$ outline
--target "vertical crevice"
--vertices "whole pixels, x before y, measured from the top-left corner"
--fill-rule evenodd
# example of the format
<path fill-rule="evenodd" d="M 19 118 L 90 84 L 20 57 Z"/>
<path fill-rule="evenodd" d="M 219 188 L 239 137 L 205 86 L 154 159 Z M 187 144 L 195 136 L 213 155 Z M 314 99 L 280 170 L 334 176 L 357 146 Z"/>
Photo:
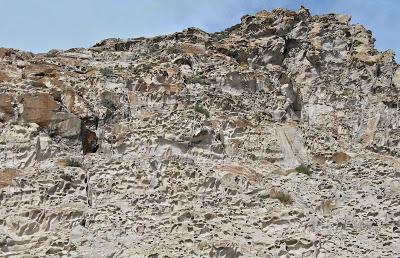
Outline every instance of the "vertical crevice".
<path fill-rule="evenodd" d="M 98 147 L 98 140 L 97 136 L 95 132 L 97 129 L 99 119 L 96 117 L 90 117 L 82 119 L 81 128 L 81 137 L 83 154 L 91 153 L 95 153 L 97 151 Z"/>

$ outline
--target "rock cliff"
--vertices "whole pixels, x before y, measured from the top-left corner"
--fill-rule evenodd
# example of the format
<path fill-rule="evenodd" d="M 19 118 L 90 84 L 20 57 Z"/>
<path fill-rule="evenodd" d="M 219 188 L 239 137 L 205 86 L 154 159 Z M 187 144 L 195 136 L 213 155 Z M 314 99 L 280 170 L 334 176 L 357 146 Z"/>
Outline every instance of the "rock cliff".
<path fill-rule="evenodd" d="M 87 49 L 54 50 L 43 54 L 34 54 L 12 49 L 0 48 L 0 257 L 227 257 L 398 257 L 400 253 L 400 123 L 399 107 L 400 70 L 391 51 L 381 53 L 374 48 L 374 38 L 363 26 L 351 24 L 349 15 L 312 16 L 307 9 L 302 8 L 296 12 L 281 9 L 244 16 L 239 24 L 213 35 L 193 27 L 171 35 L 150 38 L 106 39 Z"/>

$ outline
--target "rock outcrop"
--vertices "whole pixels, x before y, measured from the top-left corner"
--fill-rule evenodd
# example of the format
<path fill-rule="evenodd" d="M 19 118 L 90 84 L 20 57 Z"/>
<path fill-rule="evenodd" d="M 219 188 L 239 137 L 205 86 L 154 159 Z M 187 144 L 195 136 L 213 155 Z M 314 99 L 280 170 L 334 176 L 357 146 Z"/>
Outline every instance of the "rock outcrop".
<path fill-rule="evenodd" d="M 400 70 L 391 51 L 381 52 L 375 50 L 371 33 L 362 26 L 350 24 L 350 16 L 335 14 L 312 16 L 303 7 L 296 12 L 281 9 L 244 16 L 239 24 L 212 35 L 194 27 L 168 36 L 130 39 L 106 39 L 87 49 L 54 50 L 43 54 L 33 54 L 13 49 L 0 48 L 0 257 L 230 257 L 398 257 L 400 253 L 400 124 L 399 106 Z"/>

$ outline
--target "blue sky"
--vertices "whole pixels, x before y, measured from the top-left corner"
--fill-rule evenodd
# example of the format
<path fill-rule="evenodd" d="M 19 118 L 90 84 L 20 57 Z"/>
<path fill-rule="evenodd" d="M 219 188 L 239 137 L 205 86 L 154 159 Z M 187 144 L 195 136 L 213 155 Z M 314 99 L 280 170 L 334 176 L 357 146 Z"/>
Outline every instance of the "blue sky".
<path fill-rule="evenodd" d="M 371 29 L 376 40 L 376 47 L 380 50 L 394 49 L 397 54 L 397 61 L 400 61 L 400 0 L 37 0 L 0 0 L 0 46 L 16 48 L 34 52 L 43 52 L 53 49 L 67 49 L 75 47 L 88 47 L 103 39 L 112 37 L 123 38 L 146 36 L 152 36 L 176 32 L 188 27 L 198 27 L 208 32 L 215 32 L 239 23 L 240 17 L 246 14 L 252 14 L 263 9 L 270 10 L 277 7 L 283 7 L 294 10 L 298 9 L 300 5 L 304 5 L 311 10 L 312 14 L 335 13 L 346 13 L 352 15 L 352 23 L 360 23 Z"/>

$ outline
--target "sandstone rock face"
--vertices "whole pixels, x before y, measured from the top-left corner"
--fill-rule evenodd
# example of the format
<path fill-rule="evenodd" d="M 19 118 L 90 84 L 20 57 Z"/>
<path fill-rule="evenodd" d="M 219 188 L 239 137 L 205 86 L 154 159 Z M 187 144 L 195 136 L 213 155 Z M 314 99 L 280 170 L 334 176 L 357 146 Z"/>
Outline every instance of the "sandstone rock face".
<path fill-rule="evenodd" d="M 350 17 L 343 15 L 312 16 L 303 8 L 296 12 L 281 9 L 244 16 L 241 23 L 221 32 L 209 34 L 194 27 L 171 35 L 136 39 L 107 39 L 88 49 L 76 49 L 35 54 L 0 47 L 0 257 L 6 257 L 347 257 L 400 257 L 400 119 L 399 110 L 400 68 L 395 62 L 391 51 L 381 53 L 374 48 L 371 32 L 360 25 L 350 25 Z"/>
<path fill-rule="evenodd" d="M 54 100 L 52 96 L 48 94 L 40 94 L 36 95 L 23 95 L 22 98 L 23 111 L 22 116 L 25 121 L 35 123 L 41 126 L 46 126 L 50 123 L 52 119 L 59 107 L 58 103 Z"/>

